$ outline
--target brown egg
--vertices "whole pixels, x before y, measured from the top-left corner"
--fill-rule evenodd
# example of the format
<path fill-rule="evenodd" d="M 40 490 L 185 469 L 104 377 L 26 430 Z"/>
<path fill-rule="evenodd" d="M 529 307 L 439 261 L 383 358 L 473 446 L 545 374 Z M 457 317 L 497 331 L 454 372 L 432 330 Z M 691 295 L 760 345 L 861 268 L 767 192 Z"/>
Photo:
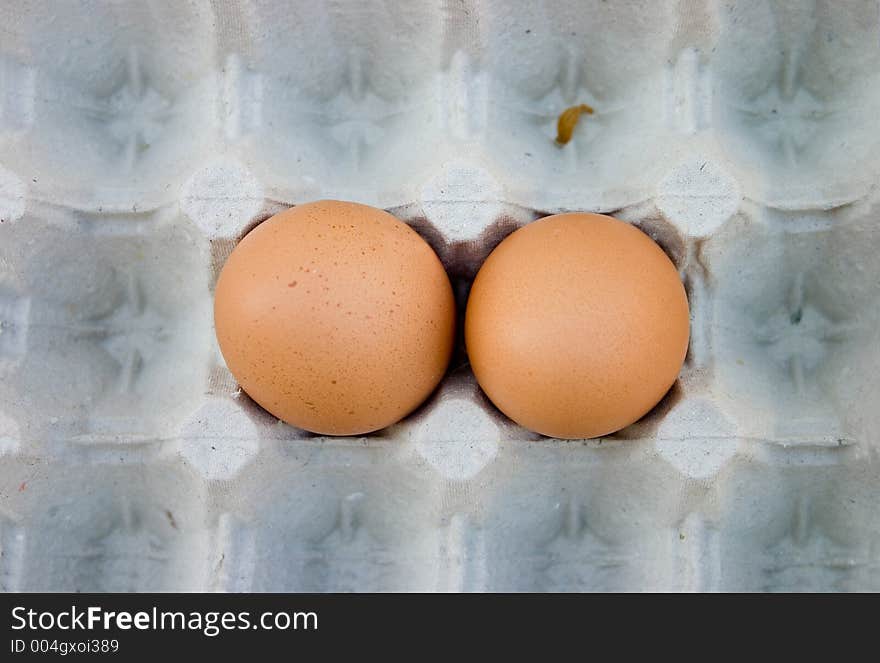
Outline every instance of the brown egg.
<path fill-rule="evenodd" d="M 548 436 L 579 439 L 607 435 L 636 421 L 656 405 L 676 380 L 686 354 L 689 336 L 689 310 L 686 294 L 674 265 L 653 239 L 631 225 L 604 215 L 573 213 L 548 217 L 527 225 L 510 235 L 491 253 L 475 278 L 466 310 L 465 341 L 473 370 L 481 387 L 499 409 L 522 426 Z"/>
<path fill-rule="evenodd" d="M 270 218 L 248 234 L 232 252 L 217 282 L 214 313 L 217 338 L 227 365 L 246 393 L 272 414 L 293 425 L 319 434 L 353 435 L 378 430 L 399 421 L 426 399 L 444 375 L 453 347 L 455 308 L 450 282 L 438 258 L 425 241 L 408 226 L 384 211 L 350 202 L 320 201 L 295 207 Z"/>

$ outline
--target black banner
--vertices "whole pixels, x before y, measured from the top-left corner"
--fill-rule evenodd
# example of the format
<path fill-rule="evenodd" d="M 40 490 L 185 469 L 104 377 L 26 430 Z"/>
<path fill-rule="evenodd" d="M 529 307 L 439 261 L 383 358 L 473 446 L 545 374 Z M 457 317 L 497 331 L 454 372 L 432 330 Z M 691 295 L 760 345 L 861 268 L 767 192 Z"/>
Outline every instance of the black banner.
<path fill-rule="evenodd" d="M 364 653 L 387 653 L 394 649 L 405 653 L 414 641 L 421 643 L 419 651 L 408 651 L 413 657 L 444 650 L 467 654 L 471 643 L 533 648 L 557 651 L 562 644 L 583 647 L 589 637 L 593 653 L 600 642 L 611 643 L 619 654 L 652 642 L 667 648 L 675 638 L 698 636 L 730 637 L 732 630 L 746 629 L 751 637 L 759 637 L 763 612 L 777 634 L 780 624 L 779 597 L 722 596 L 723 614 L 705 607 L 706 596 L 525 595 L 435 595 L 389 594 L 379 595 L 237 594 L 0 594 L 5 640 L 0 646 L 0 661 L 73 656 L 129 660 L 146 656 L 182 654 L 264 656 L 270 652 L 329 654 L 363 648 Z M 812 621 L 826 629 L 830 611 L 820 611 L 817 599 L 808 597 L 797 610 L 785 607 L 790 618 L 813 614 L 799 624 L 802 633 Z"/>

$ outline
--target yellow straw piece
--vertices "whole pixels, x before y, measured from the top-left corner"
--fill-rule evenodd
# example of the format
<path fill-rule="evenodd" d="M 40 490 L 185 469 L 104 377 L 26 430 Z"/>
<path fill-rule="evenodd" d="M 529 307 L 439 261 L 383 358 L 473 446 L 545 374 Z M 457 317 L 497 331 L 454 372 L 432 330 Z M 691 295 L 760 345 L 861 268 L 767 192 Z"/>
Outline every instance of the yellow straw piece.
<path fill-rule="evenodd" d="M 581 104 L 567 108 L 561 113 L 558 119 L 557 126 L 557 134 L 556 142 L 560 145 L 565 145 L 571 140 L 574 130 L 582 113 L 593 114 L 593 108 L 585 104 Z"/>

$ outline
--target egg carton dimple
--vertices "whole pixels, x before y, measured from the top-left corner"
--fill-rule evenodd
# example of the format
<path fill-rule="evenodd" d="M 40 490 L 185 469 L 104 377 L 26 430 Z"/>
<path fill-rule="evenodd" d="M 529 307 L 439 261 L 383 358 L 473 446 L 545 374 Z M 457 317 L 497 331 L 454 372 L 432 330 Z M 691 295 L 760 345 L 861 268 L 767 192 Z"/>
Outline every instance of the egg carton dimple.
<path fill-rule="evenodd" d="M 698 2 L 456 3 L 205 1 L 140 3 L 13 3 L 0 10 L 5 29 L 0 54 L 0 585 L 4 590 L 439 591 L 522 590 L 864 590 L 880 588 L 880 445 L 877 224 L 878 11 L 876 3 Z M 678 383 L 653 411 L 634 425 L 602 440 L 559 442 L 528 432 L 501 415 L 478 389 L 460 342 L 446 378 L 426 404 L 397 425 L 364 438 L 324 438 L 281 424 L 242 393 L 221 359 L 212 328 L 213 283 L 235 243 L 255 225 L 287 206 L 319 198 L 345 198 L 386 208 L 420 233 L 446 265 L 462 313 L 470 284 L 485 256 L 511 231 L 547 214 L 572 210 L 607 212 L 638 226 L 664 247 L 683 278 L 691 305 L 691 346 Z M 593 105 L 564 148 L 554 144 L 557 117 L 565 107 Z"/>

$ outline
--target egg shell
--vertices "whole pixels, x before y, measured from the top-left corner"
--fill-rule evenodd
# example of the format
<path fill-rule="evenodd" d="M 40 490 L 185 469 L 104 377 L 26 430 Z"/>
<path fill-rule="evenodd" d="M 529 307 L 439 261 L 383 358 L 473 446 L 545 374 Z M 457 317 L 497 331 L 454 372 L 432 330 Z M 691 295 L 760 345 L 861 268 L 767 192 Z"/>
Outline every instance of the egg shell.
<path fill-rule="evenodd" d="M 659 402 L 675 381 L 686 355 L 689 336 L 689 310 L 686 293 L 673 263 L 650 237 L 629 224 L 604 215 L 575 213 L 551 216 L 532 223 L 511 234 L 488 256 L 473 284 L 466 309 L 465 338 L 471 366 L 482 389 L 499 409 L 524 427 L 549 436 L 563 438 L 592 438 L 612 433 L 638 420 Z"/>
<path fill-rule="evenodd" d="M 394 424 L 414 409 L 433 391 L 443 376 L 452 351 L 455 325 L 455 308 L 451 284 L 436 254 L 419 235 L 392 215 L 374 208 L 350 202 L 320 201 L 295 207 L 272 217 L 250 232 L 233 251 L 219 276 L 215 297 L 215 322 L 217 338 L 228 367 L 248 395 L 269 412 L 292 425 L 323 435 L 362 435 Z"/>

